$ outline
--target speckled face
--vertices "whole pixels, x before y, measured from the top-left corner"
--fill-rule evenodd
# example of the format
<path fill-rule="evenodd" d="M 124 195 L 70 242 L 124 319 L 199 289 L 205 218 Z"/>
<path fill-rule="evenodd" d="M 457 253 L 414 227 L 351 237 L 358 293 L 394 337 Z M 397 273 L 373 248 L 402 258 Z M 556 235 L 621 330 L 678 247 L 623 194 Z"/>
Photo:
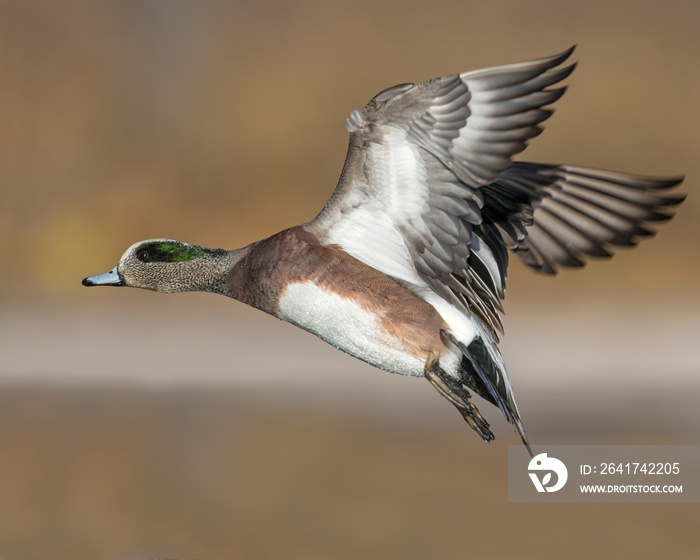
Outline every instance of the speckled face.
<path fill-rule="evenodd" d="M 170 293 L 192 291 L 201 291 L 225 294 L 225 278 L 235 252 L 229 252 L 222 249 L 211 249 L 167 239 L 152 239 L 136 243 L 125 252 L 117 266 L 112 270 L 103 274 L 86 278 L 82 281 L 85 286 L 95 286 L 102 285 L 135 287 L 160 292 Z"/>
<path fill-rule="evenodd" d="M 177 241 L 164 239 L 153 239 L 134 244 L 123 255 L 117 268 L 117 272 L 124 286 L 136 287 L 161 292 L 179 292 L 188 290 L 191 276 L 188 272 L 193 261 L 203 256 L 203 249 Z"/>

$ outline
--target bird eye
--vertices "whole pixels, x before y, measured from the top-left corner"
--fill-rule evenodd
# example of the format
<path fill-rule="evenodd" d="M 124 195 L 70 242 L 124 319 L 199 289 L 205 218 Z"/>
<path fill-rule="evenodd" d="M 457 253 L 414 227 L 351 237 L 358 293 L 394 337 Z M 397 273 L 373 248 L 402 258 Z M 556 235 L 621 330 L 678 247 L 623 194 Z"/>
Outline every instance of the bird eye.
<path fill-rule="evenodd" d="M 149 254 L 148 250 L 143 249 L 137 252 L 137 259 L 145 263 L 148 258 Z"/>

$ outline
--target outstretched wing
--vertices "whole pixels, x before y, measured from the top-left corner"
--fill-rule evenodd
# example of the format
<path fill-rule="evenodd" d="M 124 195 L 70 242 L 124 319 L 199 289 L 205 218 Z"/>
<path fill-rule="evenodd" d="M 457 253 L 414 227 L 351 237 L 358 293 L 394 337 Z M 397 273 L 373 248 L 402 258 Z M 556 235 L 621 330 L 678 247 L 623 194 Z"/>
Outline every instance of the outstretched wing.
<path fill-rule="evenodd" d="M 652 236 L 657 232 L 652 226 L 668 221 L 674 215 L 676 207 L 687 197 L 683 194 L 667 192 L 683 181 L 683 177 L 655 178 L 567 165 L 552 165 L 517 162 L 504 171 L 494 183 L 484 188 L 485 199 L 484 225 L 491 229 L 492 237 L 502 239 L 505 246 L 512 251 L 531 269 L 546 274 L 556 274 L 559 267 L 582 267 L 587 256 L 607 258 L 612 256 L 611 246 L 635 246 L 640 239 Z"/>
<path fill-rule="evenodd" d="M 304 226 L 326 244 L 336 244 L 359 260 L 414 287 L 431 289 L 469 314 L 471 308 L 485 318 L 492 331 L 501 327 L 497 312 L 503 293 L 507 260 L 505 250 L 480 236 L 487 232 L 482 228 L 483 186 L 492 183 L 511 163 L 511 157 L 525 149 L 528 140 L 541 132 L 540 124 L 552 114 L 545 107 L 560 98 L 566 88 L 550 88 L 572 73 L 574 65 L 558 69 L 574 49 L 548 58 L 438 78 L 417 85 L 405 84 L 391 88 L 375 96 L 360 113 L 354 110 L 346 126 L 351 133 L 347 159 L 337 188 L 318 218 Z"/>

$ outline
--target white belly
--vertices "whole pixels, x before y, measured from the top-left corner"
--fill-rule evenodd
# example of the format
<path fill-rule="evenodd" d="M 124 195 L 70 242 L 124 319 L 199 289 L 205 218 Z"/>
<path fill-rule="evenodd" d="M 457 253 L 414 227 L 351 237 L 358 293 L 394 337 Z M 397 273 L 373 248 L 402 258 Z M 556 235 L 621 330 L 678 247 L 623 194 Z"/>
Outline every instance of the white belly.
<path fill-rule="evenodd" d="M 378 368 L 394 373 L 418 376 L 423 375 L 425 360 L 413 356 L 406 352 L 400 340 L 390 335 L 382 325 L 380 318 L 358 305 L 354 301 L 326 291 L 311 283 L 296 283 L 288 286 L 281 296 L 279 304 L 279 318 L 298 326 L 314 334 L 339 349 Z"/>

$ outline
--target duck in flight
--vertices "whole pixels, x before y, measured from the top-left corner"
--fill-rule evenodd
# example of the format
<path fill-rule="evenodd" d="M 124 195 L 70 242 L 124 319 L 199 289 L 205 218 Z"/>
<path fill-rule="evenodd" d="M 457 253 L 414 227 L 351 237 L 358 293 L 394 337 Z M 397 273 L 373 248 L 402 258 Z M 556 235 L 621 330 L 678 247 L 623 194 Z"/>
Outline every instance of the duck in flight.
<path fill-rule="evenodd" d="M 576 65 L 562 67 L 574 48 L 551 57 L 446 76 L 421 83 L 396 85 L 377 94 L 361 111 L 353 111 L 346 124 L 351 140 L 338 186 L 317 218 L 237 250 L 211 249 L 167 239 L 152 239 L 132 244 L 112 271 L 82 280 L 85 286 L 130 286 L 161 292 L 207 291 L 231 297 L 305 329 L 343 351 L 390 373 L 425 377 L 440 394 L 452 403 L 475 431 L 488 443 L 495 438 L 472 399 L 472 391 L 500 409 L 530 449 L 498 343 L 509 252 L 537 273 L 556 274 L 560 267 L 582 267 L 586 257 L 611 257 L 611 246 L 632 246 L 655 233 L 650 224 L 667 222 L 686 196 L 668 191 L 682 182 L 682 177 L 652 178 L 575 166 L 517 162 L 513 160 L 542 129 L 542 123 L 553 113 L 549 108 L 566 90 L 558 84 L 570 75 Z"/>

